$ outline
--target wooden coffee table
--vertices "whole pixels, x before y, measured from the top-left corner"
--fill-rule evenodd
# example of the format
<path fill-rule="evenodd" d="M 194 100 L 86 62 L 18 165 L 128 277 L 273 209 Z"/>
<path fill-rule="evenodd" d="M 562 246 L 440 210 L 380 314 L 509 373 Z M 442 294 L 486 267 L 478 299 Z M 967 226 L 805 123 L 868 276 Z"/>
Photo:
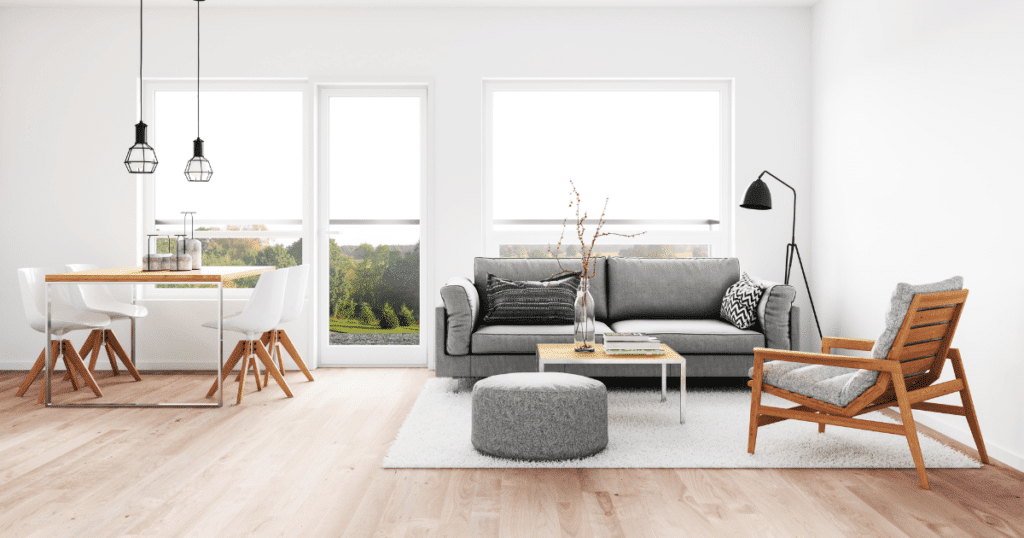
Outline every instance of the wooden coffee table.
<path fill-rule="evenodd" d="M 657 356 L 637 355 L 609 355 L 605 353 L 602 344 L 597 344 L 594 353 L 575 353 L 573 344 L 537 344 L 539 371 L 544 372 L 546 365 L 555 364 L 660 364 L 662 368 L 661 379 L 661 401 L 666 401 L 667 366 L 671 364 L 680 364 L 680 423 L 685 423 L 686 399 L 686 360 L 665 344 L 661 345 L 666 354 Z"/>

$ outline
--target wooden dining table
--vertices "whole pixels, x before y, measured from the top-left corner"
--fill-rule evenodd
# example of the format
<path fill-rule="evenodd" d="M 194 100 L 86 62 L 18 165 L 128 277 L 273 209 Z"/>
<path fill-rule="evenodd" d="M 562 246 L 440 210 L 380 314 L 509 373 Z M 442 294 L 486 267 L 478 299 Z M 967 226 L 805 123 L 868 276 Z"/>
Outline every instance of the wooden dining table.
<path fill-rule="evenodd" d="M 45 398 L 45 407 L 77 407 L 81 408 L 98 407 L 140 407 L 202 408 L 223 407 L 223 396 L 222 375 L 224 363 L 224 336 L 223 332 L 224 286 L 231 281 L 246 277 L 257 276 L 266 271 L 276 269 L 272 266 L 244 266 L 208 267 L 187 271 L 145 271 L 139 266 L 130 266 L 45 275 L 45 315 L 46 319 Z M 143 284 L 173 284 L 212 285 L 211 291 L 215 289 L 218 299 L 217 325 L 219 346 L 215 354 L 217 358 L 217 377 L 219 401 L 215 403 L 196 402 L 140 403 L 53 403 L 51 391 L 52 364 L 51 347 L 51 286 L 55 284 L 85 285 L 108 284 L 126 284 L 131 286 L 131 302 L 135 305 L 137 286 Z M 131 349 L 130 360 L 134 366 L 136 357 L 136 320 L 131 318 Z"/>

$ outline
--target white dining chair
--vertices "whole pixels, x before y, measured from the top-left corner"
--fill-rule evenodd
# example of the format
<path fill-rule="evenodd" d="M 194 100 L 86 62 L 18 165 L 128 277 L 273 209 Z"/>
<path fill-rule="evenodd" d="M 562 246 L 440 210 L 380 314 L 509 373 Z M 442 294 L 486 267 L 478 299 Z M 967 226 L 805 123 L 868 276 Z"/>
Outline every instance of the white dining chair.
<path fill-rule="evenodd" d="M 79 385 L 75 372 L 79 374 L 97 397 L 102 397 L 102 392 L 77 351 L 71 342 L 63 337 L 71 332 L 81 330 L 91 330 L 104 327 L 110 324 L 110 318 L 103 314 L 82 311 L 73 307 L 62 286 L 56 286 L 51 289 L 50 303 L 51 333 L 58 339 L 51 341 L 51 361 L 50 366 L 51 376 L 58 357 L 63 357 L 73 388 L 78 391 Z M 20 268 L 18 272 L 20 288 L 25 315 L 30 327 L 39 332 L 46 332 L 45 301 L 45 275 L 57 272 L 52 270 L 39 268 Z M 46 347 L 42 351 L 16 394 L 22 397 L 45 366 Z M 39 403 L 44 401 L 45 381 L 39 395 Z"/>
<path fill-rule="evenodd" d="M 146 307 L 118 301 L 105 284 L 90 284 L 70 285 L 69 293 L 72 304 L 79 310 L 103 314 L 109 317 L 111 321 L 132 320 L 146 316 L 148 312 Z M 94 372 L 100 350 L 105 349 L 114 376 L 121 374 L 116 362 L 118 358 L 136 381 L 141 381 L 141 376 L 111 329 L 93 329 L 79 353 L 83 358 L 92 352 L 88 367 L 90 372 Z M 98 269 L 98 266 L 89 264 L 66 264 L 68 271 L 76 272 Z"/>
<path fill-rule="evenodd" d="M 231 316 L 225 316 L 222 320 L 224 330 L 242 333 L 246 336 L 239 341 L 224 367 L 222 382 L 229 374 L 237 363 L 241 361 L 239 385 L 236 403 L 240 404 L 243 397 L 246 373 L 258 357 L 288 397 L 294 396 L 259 339 L 262 334 L 275 328 L 281 318 L 287 284 L 288 274 L 285 270 L 272 270 L 261 274 L 248 302 L 241 313 Z M 210 397 L 217 392 L 218 383 L 216 379 L 206 397 Z M 208 328 L 217 328 L 217 321 L 213 320 L 202 325 Z M 256 379 L 257 390 L 261 390 L 258 368 Z"/>
<path fill-rule="evenodd" d="M 285 375 L 284 359 L 281 348 L 282 346 L 306 377 L 308 381 L 314 381 L 314 378 L 305 364 L 285 330 L 279 329 L 280 325 L 297 319 L 301 314 L 305 301 L 310 265 L 299 265 L 283 269 L 289 273 L 282 315 L 278 325 L 275 329 L 265 332 L 261 338 L 261 342 L 266 346 L 272 357 L 276 356 L 278 360 L 278 367 L 281 373 Z M 264 375 L 264 386 L 268 383 L 270 375 L 268 371 Z"/>

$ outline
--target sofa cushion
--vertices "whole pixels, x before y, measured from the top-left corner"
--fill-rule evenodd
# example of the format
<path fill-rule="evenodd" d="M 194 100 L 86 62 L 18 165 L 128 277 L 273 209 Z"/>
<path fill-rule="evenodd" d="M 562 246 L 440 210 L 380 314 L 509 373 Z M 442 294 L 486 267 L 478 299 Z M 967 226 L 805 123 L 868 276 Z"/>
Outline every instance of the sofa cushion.
<path fill-rule="evenodd" d="M 824 365 L 814 365 L 785 361 L 768 361 L 763 364 L 763 383 L 835 405 L 844 407 L 876 383 L 878 372 Z M 749 374 L 753 375 L 752 368 Z"/>
<path fill-rule="evenodd" d="M 725 291 L 740 279 L 739 259 L 729 258 L 648 259 L 642 258 L 609 258 L 607 263 L 608 279 L 608 318 L 614 320 L 643 319 L 718 319 Z"/>
<path fill-rule="evenodd" d="M 715 319 L 686 319 L 676 320 L 654 319 L 636 319 L 615 322 L 610 325 L 615 332 L 642 332 L 658 338 L 677 352 L 684 356 L 688 353 L 711 354 L 752 354 L 755 347 L 764 347 L 764 335 L 754 330 L 746 329 L 739 329 L 727 322 Z"/>
<path fill-rule="evenodd" d="M 541 343 L 573 343 L 573 325 L 568 325 L 492 325 L 480 327 L 472 336 L 471 350 L 473 354 L 495 354 L 508 353 L 519 354 L 536 353 L 536 344 Z M 610 328 L 602 322 L 598 321 L 595 326 L 596 334 L 610 333 Z"/>
<path fill-rule="evenodd" d="M 523 281 L 539 281 L 560 273 L 563 269 L 571 271 L 581 271 L 581 263 L 579 259 L 561 259 L 561 269 L 559 269 L 559 260 L 548 258 L 485 258 L 479 257 L 474 259 L 474 283 L 481 298 L 481 309 L 487 313 L 486 295 L 487 275 L 492 274 L 503 279 Z M 595 273 L 590 282 L 590 290 L 595 302 L 595 318 L 604 321 L 608 316 L 607 301 L 606 258 L 595 258 Z"/>
<path fill-rule="evenodd" d="M 539 281 L 517 281 L 503 279 L 492 274 L 487 275 L 487 310 L 482 323 L 490 324 L 542 325 L 559 324 L 571 324 L 574 320 L 574 304 L 580 279 L 578 274 L 566 274 Z"/>

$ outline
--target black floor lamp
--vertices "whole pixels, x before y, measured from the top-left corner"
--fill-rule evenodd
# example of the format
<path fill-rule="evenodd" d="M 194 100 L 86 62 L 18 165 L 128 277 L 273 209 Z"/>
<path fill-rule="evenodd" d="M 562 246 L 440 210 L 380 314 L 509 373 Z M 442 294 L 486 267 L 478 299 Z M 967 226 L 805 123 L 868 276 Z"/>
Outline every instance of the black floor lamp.
<path fill-rule="evenodd" d="M 778 181 L 793 191 L 794 200 L 793 205 L 792 238 L 787 246 L 786 255 L 785 284 L 789 284 L 794 255 L 799 263 L 820 339 L 822 337 L 822 333 L 814 305 L 813 299 L 800 254 L 795 239 L 796 199 L 797 194 L 794 188 L 769 172 L 764 170 L 753 183 L 748 187 L 741 207 L 749 209 L 764 210 L 772 209 L 771 193 L 767 185 L 761 178 L 767 175 Z"/>

